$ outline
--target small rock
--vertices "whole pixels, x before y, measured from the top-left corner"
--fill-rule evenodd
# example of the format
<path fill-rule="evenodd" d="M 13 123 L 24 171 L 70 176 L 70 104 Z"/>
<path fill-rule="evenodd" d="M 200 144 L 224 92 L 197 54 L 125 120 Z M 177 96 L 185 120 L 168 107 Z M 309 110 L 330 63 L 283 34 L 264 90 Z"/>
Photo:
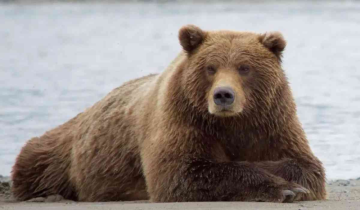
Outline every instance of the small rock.
<path fill-rule="evenodd" d="M 11 185 L 7 182 L 0 182 L 0 183 L 2 186 L 2 187 L 6 188 L 4 187 L 9 188 L 10 186 Z"/>
<path fill-rule="evenodd" d="M 10 184 L 7 182 L 0 182 L 0 193 L 6 193 L 10 191 Z"/>
<path fill-rule="evenodd" d="M 44 197 L 35 197 L 37 198 L 32 198 L 32 199 L 25 201 L 28 202 L 45 202 L 46 198 Z"/>
<path fill-rule="evenodd" d="M 343 193 L 348 193 L 348 191 L 346 190 L 344 190 Z"/>
<path fill-rule="evenodd" d="M 46 202 L 58 202 L 64 200 L 62 196 L 60 195 L 50 195 L 52 196 L 48 196 L 46 200 Z"/>
<path fill-rule="evenodd" d="M 349 186 L 350 185 L 350 181 L 348 180 L 335 180 L 337 181 L 333 182 L 337 184 L 337 186 Z"/>
<path fill-rule="evenodd" d="M 33 198 L 29 200 L 25 201 L 28 202 L 57 202 L 62 201 L 65 199 L 60 195 L 51 195 L 47 197 L 39 197 Z"/>

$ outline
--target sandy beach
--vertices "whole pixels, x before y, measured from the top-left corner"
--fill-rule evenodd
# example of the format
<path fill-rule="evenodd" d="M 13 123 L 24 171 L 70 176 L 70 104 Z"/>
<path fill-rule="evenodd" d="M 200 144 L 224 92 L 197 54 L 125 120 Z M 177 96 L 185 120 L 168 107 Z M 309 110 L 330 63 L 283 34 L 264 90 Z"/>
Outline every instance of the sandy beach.
<path fill-rule="evenodd" d="M 46 209 L 59 210 L 64 208 L 78 210 L 93 209 L 112 210 L 110 209 L 125 210 L 150 210 L 167 209 L 178 210 L 182 209 L 193 210 L 208 209 L 215 210 L 219 209 L 226 210 L 235 209 L 250 210 L 273 209 L 279 209 L 300 210 L 311 209 L 352 210 L 352 209 L 356 210 L 360 209 L 360 178 L 349 180 L 340 180 L 328 182 L 327 187 L 328 195 L 328 199 L 323 201 L 299 202 L 282 204 L 274 203 L 239 202 L 204 202 L 182 203 L 150 203 L 146 201 L 128 202 L 84 203 L 71 201 L 49 202 L 16 202 L 11 196 L 9 178 L 7 177 L 0 177 L 0 209 L 8 210 L 19 209 L 19 210 L 26 209 Z"/>

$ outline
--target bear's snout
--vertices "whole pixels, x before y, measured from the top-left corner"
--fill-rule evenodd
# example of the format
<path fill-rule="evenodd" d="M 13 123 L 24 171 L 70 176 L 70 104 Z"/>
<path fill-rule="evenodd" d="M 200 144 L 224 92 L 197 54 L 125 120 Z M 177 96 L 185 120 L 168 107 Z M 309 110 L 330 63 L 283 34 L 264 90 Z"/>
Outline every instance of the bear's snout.
<path fill-rule="evenodd" d="M 223 106 L 225 108 L 233 104 L 233 103 L 235 99 L 235 94 L 231 87 L 219 87 L 214 90 L 214 92 L 213 99 L 215 104 L 219 106 Z"/>

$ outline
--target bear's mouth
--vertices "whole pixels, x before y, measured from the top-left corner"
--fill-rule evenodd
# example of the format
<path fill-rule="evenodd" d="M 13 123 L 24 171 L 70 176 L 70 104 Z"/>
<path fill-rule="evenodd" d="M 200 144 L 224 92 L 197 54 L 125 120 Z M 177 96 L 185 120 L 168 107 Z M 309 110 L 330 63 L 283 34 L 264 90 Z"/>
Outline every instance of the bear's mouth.
<path fill-rule="evenodd" d="M 234 106 L 227 107 L 211 106 L 210 104 L 209 109 L 209 113 L 216 116 L 221 117 L 229 117 L 238 115 L 242 112 L 243 108 L 244 107 L 238 106 L 240 107 L 232 107 Z M 234 109 L 237 108 L 239 109 Z"/>
<path fill-rule="evenodd" d="M 224 117 L 233 116 L 237 114 L 233 111 L 228 109 L 223 108 L 223 109 L 216 111 L 218 112 L 213 113 L 214 115 Z"/>

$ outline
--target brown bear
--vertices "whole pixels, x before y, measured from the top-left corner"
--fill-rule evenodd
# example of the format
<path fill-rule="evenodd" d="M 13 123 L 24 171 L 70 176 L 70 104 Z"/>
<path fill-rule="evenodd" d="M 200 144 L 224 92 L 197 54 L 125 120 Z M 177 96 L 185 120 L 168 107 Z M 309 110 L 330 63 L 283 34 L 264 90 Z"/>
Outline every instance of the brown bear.
<path fill-rule="evenodd" d="M 149 199 L 154 202 L 212 201 L 250 201 L 291 202 L 295 200 L 316 200 L 325 198 L 325 173 L 321 162 L 313 155 L 296 113 L 296 108 L 288 82 L 281 65 L 281 56 L 286 44 L 281 34 L 277 32 L 262 34 L 247 32 L 223 31 L 204 31 L 192 24 L 179 29 L 179 39 L 183 50 L 162 74 L 151 75 L 128 82 L 113 91 L 93 106 L 61 126 L 47 132 L 43 136 L 29 140 L 18 156 L 12 172 L 13 194 L 19 201 L 58 194 L 67 199 L 82 201 L 112 201 Z"/>

